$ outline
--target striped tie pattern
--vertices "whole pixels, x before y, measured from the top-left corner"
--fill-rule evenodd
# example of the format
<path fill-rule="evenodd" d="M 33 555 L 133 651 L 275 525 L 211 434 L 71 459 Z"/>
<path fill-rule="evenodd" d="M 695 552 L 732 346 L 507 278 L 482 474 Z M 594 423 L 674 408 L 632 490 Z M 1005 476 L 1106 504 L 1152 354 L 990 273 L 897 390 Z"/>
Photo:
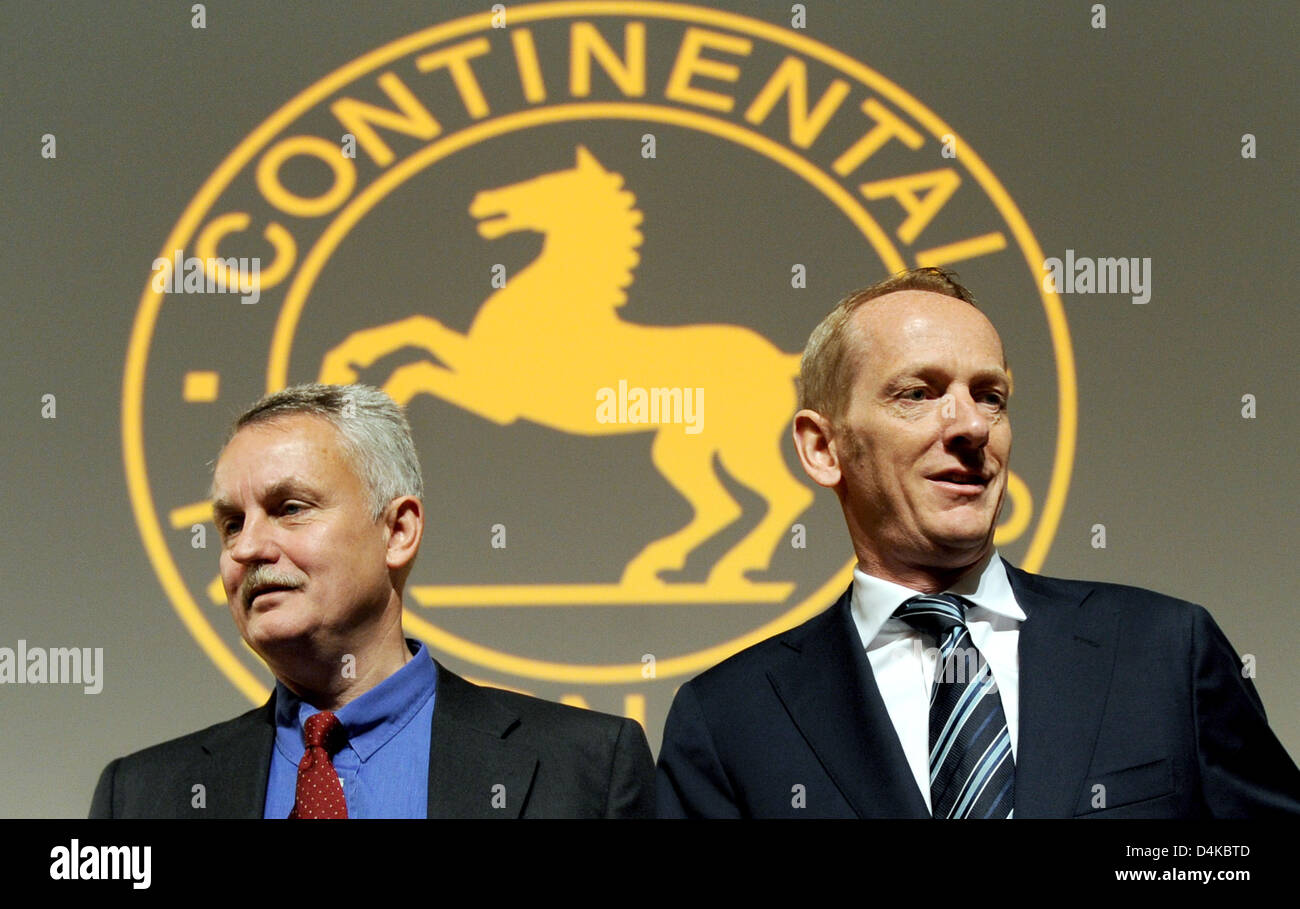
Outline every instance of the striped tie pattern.
<path fill-rule="evenodd" d="M 911 597 L 893 615 L 938 641 L 939 651 L 929 713 L 930 752 L 929 757 L 932 816 L 936 818 L 1012 818 L 1014 798 L 1014 766 L 1009 733 L 999 694 L 988 664 L 971 641 L 965 619 L 967 601 L 951 593 Z"/>

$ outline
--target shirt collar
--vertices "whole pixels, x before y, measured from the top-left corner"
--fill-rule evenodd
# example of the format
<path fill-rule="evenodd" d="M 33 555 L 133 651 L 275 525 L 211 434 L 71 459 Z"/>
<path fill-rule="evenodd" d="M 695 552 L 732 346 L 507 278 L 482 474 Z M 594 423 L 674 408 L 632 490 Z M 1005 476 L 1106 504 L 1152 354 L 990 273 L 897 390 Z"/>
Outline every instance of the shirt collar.
<path fill-rule="evenodd" d="M 363 762 L 399 733 L 420 711 L 436 692 L 437 668 L 426 646 L 411 638 L 405 642 L 413 652 L 413 658 L 378 685 L 334 712 L 347 732 L 348 745 Z M 306 720 L 319 710 L 301 699 L 281 682 L 276 682 L 276 711 L 277 741 L 287 754 L 300 756 L 304 750 L 301 730 Z"/>
<path fill-rule="evenodd" d="M 859 566 L 855 567 L 851 601 L 852 616 L 865 648 L 875 640 L 900 605 L 921 592 L 868 574 Z M 978 563 L 945 591 L 962 596 L 974 606 L 1019 622 L 1025 621 L 1027 617 L 1015 599 L 1004 564 L 996 551 L 991 551 L 982 563 Z"/>

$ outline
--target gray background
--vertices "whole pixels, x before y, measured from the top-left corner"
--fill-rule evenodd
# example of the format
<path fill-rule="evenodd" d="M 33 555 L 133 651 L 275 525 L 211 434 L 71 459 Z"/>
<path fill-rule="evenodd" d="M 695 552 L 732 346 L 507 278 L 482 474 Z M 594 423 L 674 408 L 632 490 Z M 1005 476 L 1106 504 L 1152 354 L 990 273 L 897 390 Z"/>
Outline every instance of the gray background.
<path fill-rule="evenodd" d="M 1079 443 L 1069 497 L 1044 573 L 1140 584 L 1206 604 L 1240 652 L 1257 656 L 1258 686 L 1278 735 L 1293 755 L 1300 754 L 1293 566 L 1296 314 L 1289 281 L 1296 243 L 1296 11 L 1283 3 L 1109 3 L 1106 30 L 1089 28 L 1089 3 L 810 3 L 807 35 L 874 67 L 954 125 L 1007 187 L 1046 252 L 1152 257 L 1155 289 L 1151 304 L 1136 307 L 1117 295 L 1065 299 L 1079 375 Z M 238 140 L 287 100 L 331 70 L 399 36 L 487 6 L 455 3 L 207 3 L 207 29 L 191 30 L 187 3 L 28 3 L 0 5 L 0 203 L 4 209 L 0 261 L 3 301 L 4 512 L 8 519 L 0 594 L 0 646 L 98 646 L 106 652 L 105 690 L 92 698 L 75 686 L 0 686 L 0 816 L 84 815 L 99 768 L 116 756 L 223 719 L 249 707 L 177 621 L 146 557 L 130 511 L 121 456 L 121 384 L 126 343 L 150 261 L 195 191 Z M 788 3 L 710 4 L 788 24 Z M 40 158 L 40 135 L 58 135 L 58 159 Z M 40 419 L 41 395 L 57 394 L 58 419 Z M 1240 158 L 1241 134 L 1258 137 L 1258 159 Z M 1258 419 L 1242 420 L 1240 398 L 1256 395 Z M 1106 524 L 1108 548 L 1090 547 L 1091 526 Z"/>

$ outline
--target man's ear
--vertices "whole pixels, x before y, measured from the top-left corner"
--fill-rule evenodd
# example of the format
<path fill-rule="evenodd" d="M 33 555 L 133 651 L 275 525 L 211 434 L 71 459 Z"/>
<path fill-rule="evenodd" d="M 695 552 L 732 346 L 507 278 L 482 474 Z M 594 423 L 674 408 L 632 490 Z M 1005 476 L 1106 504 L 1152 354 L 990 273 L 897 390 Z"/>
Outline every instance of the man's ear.
<path fill-rule="evenodd" d="M 804 409 L 796 413 L 793 423 L 793 436 L 795 447 L 804 470 L 808 477 L 820 486 L 831 488 L 837 487 L 841 479 L 840 455 L 834 437 L 830 421 L 814 410 Z"/>
<path fill-rule="evenodd" d="M 417 554 L 422 537 L 424 523 L 421 499 L 411 496 L 403 496 L 390 502 L 384 514 L 388 535 L 386 550 L 387 567 L 391 570 L 401 570 L 409 567 Z"/>

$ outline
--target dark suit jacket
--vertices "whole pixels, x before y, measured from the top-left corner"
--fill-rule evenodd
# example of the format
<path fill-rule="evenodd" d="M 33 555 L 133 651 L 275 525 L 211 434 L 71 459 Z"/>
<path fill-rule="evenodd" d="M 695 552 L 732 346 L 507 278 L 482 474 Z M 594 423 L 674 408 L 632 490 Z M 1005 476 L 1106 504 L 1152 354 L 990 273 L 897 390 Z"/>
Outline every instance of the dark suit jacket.
<path fill-rule="evenodd" d="M 428 818 L 577 817 L 653 817 L 653 763 L 644 733 L 637 722 L 469 683 L 439 664 L 429 760 Z M 100 775 L 89 817 L 212 818 L 262 818 L 275 730 L 275 694 L 265 705 L 234 719 L 113 761 Z M 506 807 L 492 808 L 493 786 L 505 785 Z M 206 807 L 192 808 L 195 784 L 203 784 Z"/>
<path fill-rule="evenodd" d="M 1006 567 L 1015 596 L 1027 616 L 1019 636 L 1019 718 L 1014 817 L 1088 817 L 1178 818 L 1300 815 L 1300 773 L 1268 726 L 1260 698 L 1229 643 L 1204 608 L 1138 588 L 1052 579 Z M 682 686 L 668 716 L 658 767 L 658 809 L 660 817 L 929 817 L 851 618 L 848 590 L 832 608 L 797 628 L 747 649 Z"/>

